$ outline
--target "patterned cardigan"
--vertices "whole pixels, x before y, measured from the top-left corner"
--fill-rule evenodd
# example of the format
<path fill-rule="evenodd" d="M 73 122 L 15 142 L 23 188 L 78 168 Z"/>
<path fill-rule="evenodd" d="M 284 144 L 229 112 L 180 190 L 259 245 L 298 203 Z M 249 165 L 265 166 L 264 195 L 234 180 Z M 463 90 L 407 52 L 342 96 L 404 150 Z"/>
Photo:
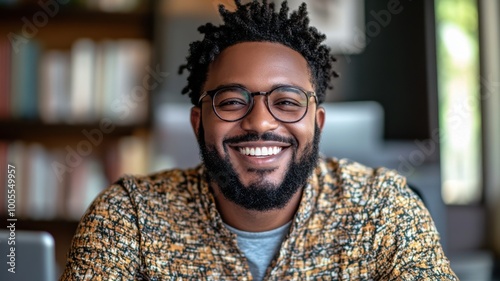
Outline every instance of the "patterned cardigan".
<path fill-rule="evenodd" d="M 439 242 L 439 236 L 430 215 L 420 199 L 407 187 L 405 178 L 390 170 L 382 168 L 372 169 L 347 160 L 325 159 L 321 158 L 317 167 L 304 188 L 300 204 L 289 231 L 266 273 L 264 280 L 458 280 L 452 270 Z M 201 165 L 194 169 L 165 171 L 146 177 L 125 176 L 99 195 L 82 219 L 73 240 L 65 270 L 60 280 L 253 280 L 245 257 L 237 245 L 236 236 L 225 227 L 216 206 L 207 181 L 205 167 Z"/>

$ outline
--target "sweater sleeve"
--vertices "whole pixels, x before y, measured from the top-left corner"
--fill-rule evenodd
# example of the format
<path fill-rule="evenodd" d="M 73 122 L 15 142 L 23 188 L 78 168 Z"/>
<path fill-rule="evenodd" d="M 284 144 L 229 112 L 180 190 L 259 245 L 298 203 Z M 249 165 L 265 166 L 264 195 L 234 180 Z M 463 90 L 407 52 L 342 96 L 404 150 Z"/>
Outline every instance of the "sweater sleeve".
<path fill-rule="evenodd" d="M 135 275 L 139 268 L 139 232 L 136 211 L 128 193 L 122 186 L 115 184 L 101 193 L 95 200 L 81 220 L 71 245 L 65 269 L 59 280 L 133 280 Z"/>
<path fill-rule="evenodd" d="M 382 219 L 386 222 L 383 230 L 377 234 L 378 262 L 377 268 L 380 269 L 379 280 L 458 280 L 450 267 L 450 264 L 443 251 L 438 233 L 430 214 L 418 196 L 409 189 L 404 180 L 381 184 L 386 186 L 383 198 L 387 199 L 382 210 Z"/>

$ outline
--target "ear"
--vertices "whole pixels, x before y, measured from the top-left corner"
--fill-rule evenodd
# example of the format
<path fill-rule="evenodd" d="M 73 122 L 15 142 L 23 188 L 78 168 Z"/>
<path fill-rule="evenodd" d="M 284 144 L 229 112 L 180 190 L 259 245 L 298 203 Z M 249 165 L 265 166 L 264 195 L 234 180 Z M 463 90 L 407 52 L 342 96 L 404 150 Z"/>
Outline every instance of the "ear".
<path fill-rule="evenodd" d="M 191 109 L 190 119 L 193 130 L 197 138 L 198 138 L 198 134 L 201 121 L 201 108 L 196 106 L 193 106 Z"/>
<path fill-rule="evenodd" d="M 324 108 L 320 106 L 316 110 L 316 121 L 321 133 L 324 126 L 325 119 L 325 115 L 326 113 Z"/>

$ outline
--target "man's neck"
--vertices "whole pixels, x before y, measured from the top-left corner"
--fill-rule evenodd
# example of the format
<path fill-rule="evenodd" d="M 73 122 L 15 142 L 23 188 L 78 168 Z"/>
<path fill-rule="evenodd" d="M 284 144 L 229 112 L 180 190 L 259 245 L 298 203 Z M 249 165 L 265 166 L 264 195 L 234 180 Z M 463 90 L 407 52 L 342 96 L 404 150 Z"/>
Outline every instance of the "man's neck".
<path fill-rule="evenodd" d="M 294 216 L 299 206 L 302 195 L 302 189 L 300 189 L 295 193 L 287 204 L 283 208 L 266 211 L 249 210 L 244 208 L 225 198 L 221 192 L 216 188 L 212 188 L 216 202 L 218 210 L 224 222 L 233 227 L 240 230 L 252 232 L 260 232 L 275 229 L 289 222 Z"/>

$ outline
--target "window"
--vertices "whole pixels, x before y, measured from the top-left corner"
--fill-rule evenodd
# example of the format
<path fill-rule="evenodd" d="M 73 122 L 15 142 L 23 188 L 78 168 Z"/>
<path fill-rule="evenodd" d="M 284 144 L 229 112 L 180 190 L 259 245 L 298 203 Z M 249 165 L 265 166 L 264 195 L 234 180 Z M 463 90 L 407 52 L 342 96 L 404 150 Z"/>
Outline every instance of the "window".
<path fill-rule="evenodd" d="M 437 55 L 440 137 L 441 147 L 442 193 L 445 204 L 470 204 L 479 203 L 482 197 L 481 122 L 480 99 L 480 88 L 481 82 L 479 60 L 478 9 L 476 0 L 435 0 L 437 39 Z"/>

